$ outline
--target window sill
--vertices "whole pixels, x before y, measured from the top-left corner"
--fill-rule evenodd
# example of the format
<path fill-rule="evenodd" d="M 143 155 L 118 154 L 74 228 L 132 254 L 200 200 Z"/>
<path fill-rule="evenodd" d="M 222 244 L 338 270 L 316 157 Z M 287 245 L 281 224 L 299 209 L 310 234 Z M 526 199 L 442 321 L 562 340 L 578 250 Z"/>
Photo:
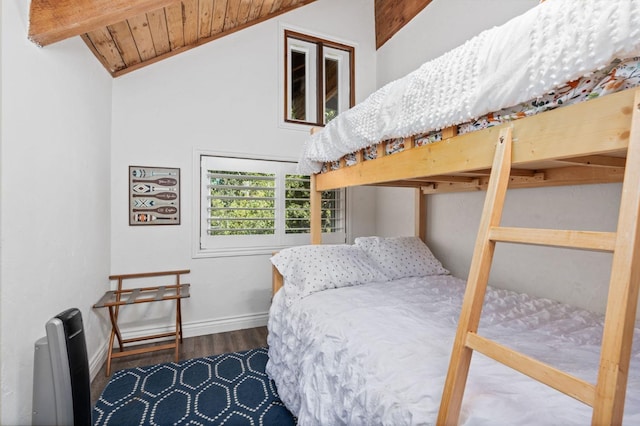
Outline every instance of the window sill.
<path fill-rule="evenodd" d="M 198 249 L 193 253 L 192 258 L 196 259 L 201 258 L 235 257 L 246 256 L 258 256 L 271 255 L 275 252 L 279 251 L 290 246 L 272 246 L 268 247 L 259 247 L 237 248 L 204 249 Z"/>
<path fill-rule="evenodd" d="M 273 253 L 289 247 L 302 245 L 311 244 L 310 235 L 309 239 L 303 243 L 294 243 L 287 245 L 255 246 L 251 247 L 219 248 L 210 248 L 204 249 L 195 247 L 192 256 L 193 259 L 204 258 L 232 257 L 249 256 L 257 256 L 272 255 Z M 323 244 L 346 244 L 346 235 L 342 234 L 323 234 L 322 238 Z"/>

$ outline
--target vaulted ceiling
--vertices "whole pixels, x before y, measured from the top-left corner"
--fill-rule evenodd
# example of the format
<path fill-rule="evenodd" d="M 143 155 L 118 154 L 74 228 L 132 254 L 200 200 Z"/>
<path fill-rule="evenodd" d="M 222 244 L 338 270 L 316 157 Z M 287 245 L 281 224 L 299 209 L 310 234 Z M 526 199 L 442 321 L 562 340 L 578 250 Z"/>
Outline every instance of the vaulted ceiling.
<path fill-rule="evenodd" d="M 143 67 L 311 3 L 318 0 L 31 0 L 29 38 L 38 45 L 45 46 L 70 37 L 80 36 L 104 67 L 115 77 Z M 376 20 L 376 45 L 378 48 L 432 0 L 375 0 Z"/>

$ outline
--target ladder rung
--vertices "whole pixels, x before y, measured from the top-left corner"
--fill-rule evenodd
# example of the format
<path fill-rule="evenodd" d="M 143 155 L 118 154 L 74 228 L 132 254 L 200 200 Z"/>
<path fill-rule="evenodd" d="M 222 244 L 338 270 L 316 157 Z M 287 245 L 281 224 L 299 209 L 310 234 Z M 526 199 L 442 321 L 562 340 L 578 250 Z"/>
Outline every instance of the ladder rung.
<path fill-rule="evenodd" d="M 595 386 L 585 381 L 528 356 L 513 350 L 500 344 L 471 332 L 468 332 L 466 340 L 466 346 L 481 353 L 526 375 L 568 395 L 592 407 L 595 399 Z"/>
<path fill-rule="evenodd" d="M 562 247 L 601 251 L 608 251 L 612 252 L 615 248 L 616 236 L 616 232 L 577 231 L 573 230 L 538 229 L 532 228 L 496 227 L 492 227 L 489 232 L 489 239 L 494 241 Z"/>

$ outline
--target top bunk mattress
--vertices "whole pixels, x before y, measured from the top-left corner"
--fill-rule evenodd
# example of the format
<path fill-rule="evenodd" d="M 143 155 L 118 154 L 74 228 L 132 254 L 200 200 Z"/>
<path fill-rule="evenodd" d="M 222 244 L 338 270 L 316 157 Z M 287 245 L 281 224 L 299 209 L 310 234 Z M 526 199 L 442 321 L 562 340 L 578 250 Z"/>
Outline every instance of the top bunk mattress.
<path fill-rule="evenodd" d="M 520 104 L 533 104 L 536 112 L 553 108 L 554 104 L 544 106 L 550 96 L 573 101 L 588 99 L 590 96 L 562 97 L 563 86 L 574 90 L 578 81 L 597 79 L 598 73 L 606 78 L 619 63 L 618 59 L 635 58 L 630 66 L 637 66 L 637 58 L 640 54 L 640 0 L 594 0 L 587 2 L 579 0 L 548 0 L 504 24 L 481 33 L 457 48 L 424 64 L 413 72 L 380 88 L 365 100 L 328 123 L 323 130 L 311 136 L 306 142 L 298 164 L 298 172 L 307 174 L 320 172 L 324 163 L 335 161 L 346 155 L 386 140 L 425 134 L 452 126 L 467 125 L 462 130 L 474 130 L 478 123 L 495 118 L 490 113 L 510 108 L 515 115 L 501 114 L 506 119 L 523 117 Z M 621 90 L 621 85 L 609 84 L 601 94 Z"/>

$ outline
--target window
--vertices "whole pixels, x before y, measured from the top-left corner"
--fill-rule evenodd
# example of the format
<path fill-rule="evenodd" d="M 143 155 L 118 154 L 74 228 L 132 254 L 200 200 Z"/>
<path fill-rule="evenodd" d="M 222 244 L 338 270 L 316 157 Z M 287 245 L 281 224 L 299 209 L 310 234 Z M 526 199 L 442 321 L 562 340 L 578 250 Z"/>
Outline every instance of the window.
<path fill-rule="evenodd" d="M 285 30 L 285 67 L 286 71 L 285 120 L 289 122 L 301 123 L 321 126 L 327 123 L 339 113 L 344 111 L 355 104 L 355 95 L 353 78 L 354 74 L 354 48 L 349 46 Z"/>
<path fill-rule="evenodd" d="M 297 165 L 292 162 L 236 158 L 202 155 L 200 159 L 201 165 L 201 192 L 200 251 L 212 252 L 223 251 L 230 254 L 241 252 L 264 252 L 290 245 L 310 244 L 310 177 L 294 173 Z M 346 221 L 345 193 L 344 189 L 322 192 L 322 222 L 323 242 L 334 243 L 344 243 L 346 239 L 345 225 Z"/>

